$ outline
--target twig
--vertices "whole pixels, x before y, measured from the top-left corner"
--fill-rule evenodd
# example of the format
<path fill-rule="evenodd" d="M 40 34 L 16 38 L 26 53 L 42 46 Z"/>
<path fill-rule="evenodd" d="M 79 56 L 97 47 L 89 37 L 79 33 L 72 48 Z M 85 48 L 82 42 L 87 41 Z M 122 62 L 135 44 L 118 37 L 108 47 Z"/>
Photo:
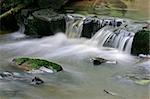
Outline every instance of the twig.
<path fill-rule="evenodd" d="M 23 4 L 20 4 L 14 8 L 12 8 L 4 13 L 0 15 L 0 19 L 1 19 L 8 16 L 9 15 L 16 13 L 27 5 Z"/>

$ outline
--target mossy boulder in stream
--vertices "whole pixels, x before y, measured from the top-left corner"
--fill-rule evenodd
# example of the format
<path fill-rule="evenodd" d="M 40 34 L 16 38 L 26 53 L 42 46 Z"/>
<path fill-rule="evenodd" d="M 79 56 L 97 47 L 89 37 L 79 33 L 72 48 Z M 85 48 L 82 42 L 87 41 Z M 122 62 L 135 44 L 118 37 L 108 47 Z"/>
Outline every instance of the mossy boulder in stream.
<path fill-rule="evenodd" d="M 58 32 L 65 32 L 66 26 L 65 16 L 62 14 L 57 14 L 53 11 L 48 9 L 44 9 L 44 10 L 37 11 L 32 14 L 32 16 L 29 16 L 27 21 L 26 25 L 25 29 L 26 28 L 25 34 L 29 35 L 38 36 L 45 36 L 52 35 Z"/>
<path fill-rule="evenodd" d="M 44 68 L 52 70 L 54 72 L 58 72 L 63 70 L 64 69 L 60 66 L 62 65 L 56 64 L 56 63 L 41 59 L 37 59 L 27 58 L 14 58 L 12 61 L 16 66 L 23 69 L 27 71 L 40 69 L 41 67 L 45 67 Z"/>
<path fill-rule="evenodd" d="M 150 54 L 150 42 L 149 44 L 150 38 L 150 30 L 143 30 L 145 29 L 138 31 L 135 35 L 132 45 L 131 53 L 134 55 L 145 54 Z"/>

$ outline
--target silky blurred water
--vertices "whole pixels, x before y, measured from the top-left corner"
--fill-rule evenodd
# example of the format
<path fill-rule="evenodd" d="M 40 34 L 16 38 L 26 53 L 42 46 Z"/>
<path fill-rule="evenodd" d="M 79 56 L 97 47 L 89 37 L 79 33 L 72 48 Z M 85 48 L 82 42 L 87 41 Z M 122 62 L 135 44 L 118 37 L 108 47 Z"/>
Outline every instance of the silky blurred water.
<path fill-rule="evenodd" d="M 2 42 L 0 42 L 0 72 L 7 71 L 12 71 L 22 73 L 24 72 L 16 68 L 11 64 L 11 60 L 15 57 L 25 57 L 40 58 L 55 62 L 61 64 L 64 69 L 64 71 L 53 74 L 41 74 L 29 75 L 29 77 L 38 76 L 46 82 L 44 84 L 36 86 L 30 84 L 30 79 L 26 81 L 6 81 L 0 80 L 0 99 L 149 99 L 149 86 L 142 86 L 138 85 L 128 82 L 120 82 L 119 80 L 115 79 L 114 75 L 125 72 L 134 66 L 136 66 L 137 58 L 128 54 L 121 52 L 116 49 L 110 48 L 100 48 L 96 46 L 89 40 L 84 38 L 72 39 L 68 39 L 65 34 L 61 33 L 56 34 L 56 35 L 43 38 L 35 39 L 19 39 L 14 36 L 13 35 L 14 39 L 10 40 L 5 36 L 9 35 L 4 35 L 0 37 Z M 90 61 L 90 57 L 91 58 L 95 57 L 98 56 L 112 60 L 115 60 L 119 63 L 115 64 L 103 64 L 98 66 L 94 66 Z M 113 92 L 118 94 L 118 96 L 114 96 L 107 94 L 102 90 L 109 90 Z"/>

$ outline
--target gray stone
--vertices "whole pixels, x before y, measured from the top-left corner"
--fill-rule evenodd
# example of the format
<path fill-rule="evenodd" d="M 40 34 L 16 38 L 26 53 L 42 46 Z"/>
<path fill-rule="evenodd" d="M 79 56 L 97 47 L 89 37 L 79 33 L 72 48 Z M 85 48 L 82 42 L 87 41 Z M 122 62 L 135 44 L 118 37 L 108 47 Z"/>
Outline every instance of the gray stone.
<path fill-rule="evenodd" d="M 47 9 L 42 10 L 38 11 L 37 11 L 32 14 L 34 15 L 29 17 L 26 25 L 26 29 L 25 34 L 35 36 L 46 36 L 53 35 L 58 32 L 62 32 L 65 33 L 66 27 L 65 15 L 61 14 L 57 14 L 51 10 Z"/>

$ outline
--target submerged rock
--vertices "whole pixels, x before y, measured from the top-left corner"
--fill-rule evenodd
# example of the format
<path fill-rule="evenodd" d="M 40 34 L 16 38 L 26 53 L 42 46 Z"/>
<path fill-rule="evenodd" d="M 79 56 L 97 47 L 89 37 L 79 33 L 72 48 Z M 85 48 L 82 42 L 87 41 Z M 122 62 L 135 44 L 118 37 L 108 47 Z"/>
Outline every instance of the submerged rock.
<path fill-rule="evenodd" d="M 117 61 L 104 59 L 105 58 L 96 57 L 94 58 L 92 58 L 91 61 L 92 61 L 94 65 L 99 65 L 104 63 L 113 64 L 117 64 Z"/>
<path fill-rule="evenodd" d="M 25 80 L 23 81 L 28 80 L 28 78 L 25 74 L 24 76 L 24 73 L 13 72 L 9 71 L 3 71 L 5 72 L 0 72 L 0 80 L 4 80 L 8 81 L 6 80 L 14 81 L 12 80 L 22 81 Z"/>
<path fill-rule="evenodd" d="M 35 85 L 39 85 L 44 83 L 44 82 L 41 78 L 37 77 L 34 77 L 32 80 L 31 84 Z"/>
<path fill-rule="evenodd" d="M 8 79 L 6 80 L 10 79 L 13 79 L 14 74 L 12 72 L 6 71 L 1 73 L 0 74 L 0 78 L 1 80 L 4 79 Z"/>
<path fill-rule="evenodd" d="M 63 69 L 61 66 L 61 65 L 51 62 L 46 60 L 40 59 L 24 58 L 14 58 L 12 61 L 16 66 L 23 69 L 24 70 L 28 71 L 37 70 L 41 70 L 53 73 L 56 72 L 62 71 Z"/>
<path fill-rule="evenodd" d="M 141 54 L 140 53 L 138 57 L 142 59 L 150 59 L 150 55 L 146 55 Z"/>
<path fill-rule="evenodd" d="M 106 62 L 108 60 L 101 58 L 98 57 L 96 58 L 91 59 L 94 65 L 99 65 Z"/>
<path fill-rule="evenodd" d="M 120 76 L 119 75 L 119 79 L 123 80 L 123 79 L 127 81 L 131 81 L 136 84 L 141 85 L 146 85 L 150 84 L 150 68 L 146 65 L 144 66 L 137 66 L 131 69 L 127 72 L 123 74 Z"/>
<path fill-rule="evenodd" d="M 40 78 L 38 77 L 34 77 L 32 80 L 31 76 L 33 75 L 24 75 L 23 73 L 13 72 L 7 71 L 3 71 L 5 72 L 1 72 L 0 75 L 0 80 L 3 81 L 21 81 L 29 83 L 35 85 L 39 85 L 43 83 L 45 82 Z"/>

